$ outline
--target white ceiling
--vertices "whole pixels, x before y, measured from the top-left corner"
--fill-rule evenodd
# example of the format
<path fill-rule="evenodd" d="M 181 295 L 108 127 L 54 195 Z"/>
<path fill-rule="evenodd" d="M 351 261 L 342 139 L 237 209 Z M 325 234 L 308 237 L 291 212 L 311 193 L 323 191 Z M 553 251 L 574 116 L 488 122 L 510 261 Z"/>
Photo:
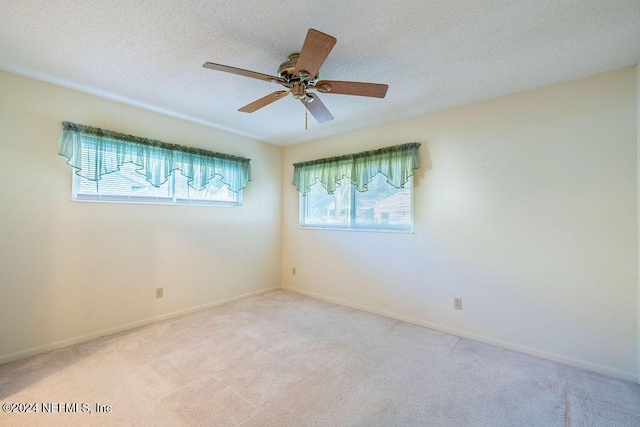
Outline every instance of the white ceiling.
<path fill-rule="evenodd" d="M 131 0 L 90 2 L 85 0 L 0 0 L 0 69 L 32 77 L 238 133 L 279 145 L 289 145 L 489 98 L 634 65 L 640 62 L 640 0 L 395 0 L 326 0 L 322 1 L 236 0 Z M 282 87 L 271 83 L 202 68 L 203 62 L 211 61 L 273 75 L 290 53 L 299 52 L 309 27 L 337 37 L 338 42 L 320 70 L 322 79 L 360 81 L 390 84 L 386 99 L 320 93 L 321 99 L 336 119 L 320 125 L 309 115 L 309 130 L 304 130 L 304 105 L 289 96 L 252 114 L 240 113 L 237 109 Z"/>

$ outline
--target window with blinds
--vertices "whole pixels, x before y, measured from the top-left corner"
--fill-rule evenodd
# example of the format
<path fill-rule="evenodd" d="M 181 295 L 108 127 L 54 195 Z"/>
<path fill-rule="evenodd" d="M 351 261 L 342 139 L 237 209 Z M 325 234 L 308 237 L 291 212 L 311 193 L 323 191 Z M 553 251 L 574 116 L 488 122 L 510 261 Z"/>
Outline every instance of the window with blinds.
<path fill-rule="evenodd" d="M 126 163 L 120 167 L 119 171 L 102 175 L 100 180 L 94 181 L 73 174 L 73 200 L 116 202 L 168 204 L 209 205 L 219 205 L 236 206 L 241 205 L 241 191 L 233 192 L 221 181 L 220 176 L 216 176 L 203 191 L 197 191 L 188 185 L 188 178 L 182 175 L 179 170 L 173 171 L 164 183 L 157 187 L 148 182 L 145 177 L 136 170 L 139 167 L 131 163 Z M 83 163 L 90 157 L 83 155 Z M 88 163 L 82 168 L 89 168 Z"/>
<path fill-rule="evenodd" d="M 131 135 L 65 121 L 58 143 L 58 154 L 67 158 L 67 164 L 74 169 L 72 194 L 73 200 L 142 203 L 239 206 L 242 201 L 242 190 L 251 179 L 250 159 Z"/>
<path fill-rule="evenodd" d="M 319 183 L 312 185 L 309 192 L 304 196 L 300 196 L 300 223 L 301 227 L 319 228 L 411 232 L 413 228 L 412 211 L 412 177 L 409 177 L 407 184 L 402 188 L 396 188 L 388 184 L 384 175 L 378 173 L 368 185 L 368 191 L 364 192 L 357 191 L 356 186 L 350 183 L 348 178 L 343 178 L 333 194 L 328 194 L 325 188 Z"/>
<path fill-rule="evenodd" d="M 418 154 L 419 143 L 413 142 L 358 153 L 294 163 L 294 170 L 292 183 L 300 193 L 300 227 L 357 230 L 413 232 L 413 172 L 421 166 Z"/>

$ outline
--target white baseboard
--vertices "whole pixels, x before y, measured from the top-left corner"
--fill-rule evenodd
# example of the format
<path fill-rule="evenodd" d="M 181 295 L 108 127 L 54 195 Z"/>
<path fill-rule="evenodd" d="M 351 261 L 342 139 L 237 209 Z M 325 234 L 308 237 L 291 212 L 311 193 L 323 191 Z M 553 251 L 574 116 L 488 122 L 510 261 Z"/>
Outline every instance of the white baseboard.
<path fill-rule="evenodd" d="M 571 358 L 553 353 L 525 346 L 520 345 L 481 335 L 414 318 L 395 313 L 382 310 L 311 292 L 291 287 L 283 286 L 282 289 L 356 309 L 391 318 L 463 338 L 470 339 L 509 350 L 545 359 L 617 378 L 638 383 L 638 377 L 635 373 L 620 370 L 578 359 Z"/>
<path fill-rule="evenodd" d="M 104 336 L 128 330 L 192 313 L 201 310 L 217 306 L 234 301 L 259 295 L 281 289 L 280 287 L 271 287 L 273 288 L 264 289 L 212 302 L 189 308 L 153 317 L 98 331 L 40 346 L 0 356 L 0 364 L 35 355 L 87 341 Z"/>

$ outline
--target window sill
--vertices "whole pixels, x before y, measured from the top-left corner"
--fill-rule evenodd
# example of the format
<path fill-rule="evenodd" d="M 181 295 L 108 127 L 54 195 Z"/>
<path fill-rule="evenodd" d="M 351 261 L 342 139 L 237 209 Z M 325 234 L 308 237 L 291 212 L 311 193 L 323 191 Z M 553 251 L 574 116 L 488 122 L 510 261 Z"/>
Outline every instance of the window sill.
<path fill-rule="evenodd" d="M 72 198 L 72 202 L 89 203 L 100 203 L 123 204 L 153 205 L 170 206 L 186 206 L 209 207 L 215 207 L 230 208 L 243 206 L 242 204 L 234 203 L 216 203 L 180 201 L 174 201 L 148 200 L 150 201 L 136 200 L 113 199 L 91 198 L 84 197 L 82 198 Z"/>
<path fill-rule="evenodd" d="M 299 229 L 319 230 L 336 231 L 359 232 L 387 233 L 402 234 L 415 234 L 414 229 L 400 229 L 378 228 L 367 228 L 345 227 L 331 227 L 319 226 L 299 225 Z"/>

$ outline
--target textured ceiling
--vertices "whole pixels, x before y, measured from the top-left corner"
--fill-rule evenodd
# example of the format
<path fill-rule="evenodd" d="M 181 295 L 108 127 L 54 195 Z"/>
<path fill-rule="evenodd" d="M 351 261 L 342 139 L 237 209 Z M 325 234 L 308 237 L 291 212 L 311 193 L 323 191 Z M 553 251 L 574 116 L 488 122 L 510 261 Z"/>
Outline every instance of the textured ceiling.
<path fill-rule="evenodd" d="M 48 81 L 169 114 L 280 145 L 289 145 L 489 98 L 630 66 L 640 62 L 640 0 L 512 0 L 508 1 L 428 0 L 311 1 L 245 0 L 224 1 L 186 0 L 132 0 L 91 2 L 84 0 L 0 0 L 0 69 Z M 275 75 L 279 64 L 291 53 L 299 51 L 310 27 L 336 37 L 338 42 L 320 70 L 322 79 L 349 80 L 390 84 L 386 99 L 380 99 L 321 93 L 321 99 L 336 119 L 320 125 L 309 115 L 309 130 L 304 129 L 304 105 L 289 96 L 252 114 L 240 113 L 237 109 L 282 87 L 271 83 L 201 68 L 208 61 Z"/>

